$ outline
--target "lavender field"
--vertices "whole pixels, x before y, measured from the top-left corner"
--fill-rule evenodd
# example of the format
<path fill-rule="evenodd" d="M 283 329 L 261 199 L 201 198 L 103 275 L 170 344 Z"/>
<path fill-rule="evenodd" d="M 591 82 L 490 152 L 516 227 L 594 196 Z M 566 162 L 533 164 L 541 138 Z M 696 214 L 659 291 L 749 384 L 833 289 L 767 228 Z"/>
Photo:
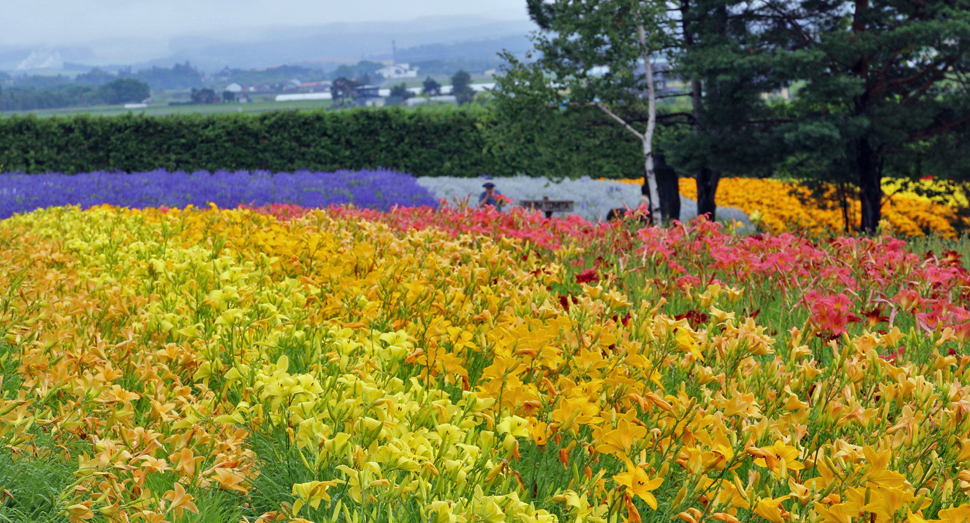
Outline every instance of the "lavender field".
<path fill-rule="evenodd" d="M 133 208 L 203 206 L 213 203 L 222 208 L 250 205 L 258 206 L 275 203 L 285 203 L 311 207 L 346 204 L 386 211 L 396 205 L 408 206 L 437 205 L 437 200 L 410 175 L 388 170 L 339 171 L 331 173 L 300 171 L 292 173 L 205 171 L 192 173 L 157 171 L 130 174 L 99 172 L 69 175 L 53 173 L 34 175 L 16 173 L 0 174 L 0 219 L 42 208 L 77 204 L 83 208 L 103 204 L 109 204 Z"/>

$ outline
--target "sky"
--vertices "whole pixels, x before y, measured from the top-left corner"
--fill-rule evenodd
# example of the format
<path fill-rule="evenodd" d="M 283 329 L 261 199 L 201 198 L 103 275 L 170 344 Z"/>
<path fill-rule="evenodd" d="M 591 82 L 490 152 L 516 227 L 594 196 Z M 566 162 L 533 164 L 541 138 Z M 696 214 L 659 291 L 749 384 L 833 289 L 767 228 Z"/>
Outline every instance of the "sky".
<path fill-rule="evenodd" d="M 0 19 L 0 46 L 59 46 L 117 39 L 131 39 L 164 41 L 179 35 L 243 30 L 271 26 L 313 26 L 338 22 L 405 21 L 428 16 L 474 15 L 499 20 L 528 20 L 524 0 L 287 0 L 181 0 L 15 0 L 4 2 Z"/>

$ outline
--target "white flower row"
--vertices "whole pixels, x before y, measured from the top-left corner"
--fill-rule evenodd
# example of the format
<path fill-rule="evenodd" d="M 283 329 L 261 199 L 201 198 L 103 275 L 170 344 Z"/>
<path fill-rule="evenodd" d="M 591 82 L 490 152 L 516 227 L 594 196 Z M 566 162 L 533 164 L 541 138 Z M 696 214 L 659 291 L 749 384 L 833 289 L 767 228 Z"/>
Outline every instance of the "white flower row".
<path fill-rule="evenodd" d="M 545 178 L 535 178 L 522 175 L 512 177 L 495 178 L 490 180 L 479 178 L 433 177 L 418 177 L 417 184 L 429 190 L 436 198 L 454 202 L 467 199 L 469 205 L 476 205 L 483 190 L 483 185 L 487 180 L 496 184 L 496 191 L 513 200 L 512 206 L 523 200 L 540 200 L 544 197 L 554 200 L 569 200 L 574 202 L 574 213 L 590 221 L 604 220 L 611 209 L 624 207 L 633 208 L 640 204 L 641 186 L 613 181 L 600 181 L 585 177 L 579 179 L 556 181 Z M 717 221 L 729 222 L 735 220 L 751 226 L 750 217 L 741 210 L 728 207 L 717 207 Z M 692 200 L 681 196 L 681 206 L 680 221 L 686 221 L 697 215 L 697 204 Z"/>

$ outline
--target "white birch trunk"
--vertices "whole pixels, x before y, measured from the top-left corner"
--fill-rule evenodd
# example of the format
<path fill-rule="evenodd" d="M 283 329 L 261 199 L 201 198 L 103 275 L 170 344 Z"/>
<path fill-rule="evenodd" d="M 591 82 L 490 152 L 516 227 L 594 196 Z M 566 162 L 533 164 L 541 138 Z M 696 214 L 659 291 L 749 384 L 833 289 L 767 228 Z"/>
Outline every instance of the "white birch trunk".
<path fill-rule="evenodd" d="M 648 98 L 648 120 L 646 132 L 642 136 L 645 166 L 645 182 L 647 186 L 650 199 L 650 211 L 653 224 L 658 226 L 662 224 L 663 218 L 661 212 L 658 189 L 654 166 L 652 143 L 656 125 L 656 97 L 649 51 L 646 41 L 643 27 L 641 23 L 638 27 L 638 35 L 643 51 L 644 64 Z"/>

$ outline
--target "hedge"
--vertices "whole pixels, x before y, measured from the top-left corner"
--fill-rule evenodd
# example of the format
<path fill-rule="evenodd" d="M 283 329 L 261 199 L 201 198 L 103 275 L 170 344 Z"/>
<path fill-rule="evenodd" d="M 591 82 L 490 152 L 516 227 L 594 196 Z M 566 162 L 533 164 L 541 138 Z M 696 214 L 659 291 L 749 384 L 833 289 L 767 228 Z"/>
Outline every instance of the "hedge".
<path fill-rule="evenodd" d="M 0 165 L 3 171 L 72 173 L 114 170 L 133 172 L 159 169 L 192 171 L 203 170 L 269 170 L 275 172 L 301 170 L 329 171 L 383 167 L 426 176 L 452 176 L 477 175 L 491 167 L 482 153 L 485 147 L 473 113 L 467 111 L 423 112 L 391 110 L 367 111 L 277 111 L 252 115 L 247 114 L 142 116 L 96 117 L 86 116 L 41 118 L 16 116 L 0 120 Z"/>
<path fill-rule="evenodd" d="M 264 170 L 289 173 L 299 169 L 327 171 L 387 168 L 420 176 L 450 176 L 469 177 L 487 173 L 500 176 L 522 173 L 532 176 L 640 177 L 643 172 L 638 142 L 621 129 L 607 121 L 588 122 L 596 114 L 565 113 L 542 126 L 516 124 L 515 132 L 496 132 L 503 124 L 482 108 L 443 110 L 404 110 L 398 107 L 375 110 L 319 111 L 278 111 L 255 114 L 179 114 L 163 116 L 124 115 L 115 117 L 87 116 L 39 118 L 31 115 L 0 119 L 0 172 L 42 173 L 47 172 L 76 173 L 102 171 L 142 172 L 163 169 L 169 171 Z"/>

